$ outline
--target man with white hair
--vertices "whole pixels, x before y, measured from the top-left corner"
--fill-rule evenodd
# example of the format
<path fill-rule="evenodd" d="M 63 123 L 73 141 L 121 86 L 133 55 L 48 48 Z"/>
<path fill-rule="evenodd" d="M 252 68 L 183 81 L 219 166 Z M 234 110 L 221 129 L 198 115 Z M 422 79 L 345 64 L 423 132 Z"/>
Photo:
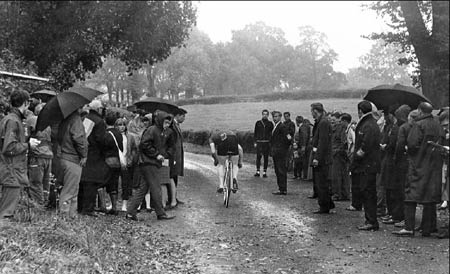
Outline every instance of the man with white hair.
<path fill-rule="evenodd" d="M 105 162 L 104 149 L 104 140 L 106 132 L 106 124 L 99 113 L 101 108 L 103 107 L 100 100 L 93 100 L 85 109 L 89 111 L 89 113 L 86 117 L 83 122 L 85 129 L 88 142 L 88 150 L 87 163 L 82 172 L 78 197 L 78 210 L 81 214 L 90 216 L 97 217 L 94 211 L 94 207 L 97 193 L 97 190 L 105 185 L 107 172 L 108 169 Z"/>

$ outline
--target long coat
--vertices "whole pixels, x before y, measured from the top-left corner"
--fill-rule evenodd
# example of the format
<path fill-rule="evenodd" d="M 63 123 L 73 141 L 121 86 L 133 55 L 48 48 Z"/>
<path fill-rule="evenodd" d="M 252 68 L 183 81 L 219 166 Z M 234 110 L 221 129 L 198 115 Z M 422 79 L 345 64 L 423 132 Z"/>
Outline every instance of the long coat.
<path fill-rule="evenodd" d="M 381 143 L 386 145 L 382 155 L 381 168 L 381 183 L 388 189 L 400 189 L 400 185 L 397 184 L 396 177 L 397 168 L 395 165 L 395 155 L 397 140 L 399 129 L 398 124 L 388 124 L 390 125 L 385 125 L 382 136 L 382 140 Z"/>
<path fill-rule="evenodd" d="M 443 159 L 439 151 L 426 142 L 431 141 L 442 143 L 444 139 L 444 132 L 441 126 L 430 114 L 417 119 L 410 132 L 407 139 L 407 143 L 409 159 L 409 165 L 407 181 L 405 187 L 405 201 L 421 203 L 439 203 L 441 200 L 442 174 Z"/>
<path fill-rule="evenodd" d="M 181 129 L 178 123 L 174 121 L 173 125 L 173 129 L 175 136 L 175 149 L 174 156 L 171 158 L 170 163 L 170 177 L 183 176 L 184 176 L 184 157 L 183 138 L 182 134 Z"/>
<path fill-rule="evenodd" d="M 100 185 L 105 184 L 108 170 L 108 167 L 105 162 L 104 145 L 104 140 L 106 132 L 106 125 L 104 121 L 98 113 L 94 110 L 90 110 L 90 111 L 86 118 L 85 118 L 85 123 L 90 122 L 95 123 L 87 139 L 89 144 L 88 149 L 87 163 L 83 168 L 81 177 L 81 181 L 85 183 L 100 184 Z"/>
<path fill-rule="evenodd" d="M 22 122 L 23 116 L 18 109 L 14 108 L 9 114 L 0 121 L 0 185 L 7 187 L 25 187 L 29 185 L 27 173 L 27 154 L 28 144 L 25 139 L 24 128 Z"/>
<path fill-rule="evenodd" d="M 318 160 L 318 166 L 329 166 L 331 163 L 331 156 L 332 150 L 331 145 L 332 129 L 331 124 L 326 117 L 322 116 L 315 122 L 313 129 L 313 137 L 312 142 L 313 150 L 316 149 L 316 152 L 313 152 L 313 160 Z"/>

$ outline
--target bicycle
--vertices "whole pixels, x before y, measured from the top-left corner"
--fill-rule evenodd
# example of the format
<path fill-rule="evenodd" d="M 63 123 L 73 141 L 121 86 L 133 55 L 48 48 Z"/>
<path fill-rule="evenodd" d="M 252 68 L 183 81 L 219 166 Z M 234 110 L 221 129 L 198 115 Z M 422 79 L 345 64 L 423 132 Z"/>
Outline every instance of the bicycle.
<path fill-rule="evenodd" d="M 233 162 L 231 158 L 233 156 L 229 154 L 225 160 L 224 168 L 225 167 L 224 183 L 223 194 L 224 200 L 224 204 L 228 209 L 229 203 L 230 195 L 233 189 L 232 187 L 233 183 Z"/>

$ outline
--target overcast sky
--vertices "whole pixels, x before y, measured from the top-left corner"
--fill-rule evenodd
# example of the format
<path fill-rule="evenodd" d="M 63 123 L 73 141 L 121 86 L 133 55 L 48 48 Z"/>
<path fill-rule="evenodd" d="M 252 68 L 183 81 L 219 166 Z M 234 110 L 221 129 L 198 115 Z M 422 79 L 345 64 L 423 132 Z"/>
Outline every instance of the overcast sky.
<path fill-rule="evenodd" d="M 368 52 L 373 42 L 360 36 L 362 35 L 383 30 L 386 26 L 381 19 L 376 17 L 375 12 L 361 9 L 362 2 L 357 1 L 254 1 L 200 1 L 196 3 L 198 10 L 197 27 L 209 35 L 213 42 L 224 41 L 231 41 L 231 31 L 242 29 L 245 25 L 260 21 L 264 21 L 267 25 L 281 28 L 285 32 L 286 38 L 292 45 L 298 44 L 298 27 L 304 25 L 310 25 L 328 36 L 328 43 L 338 54 L 338 60 L 334 66 L 335 70 L 345 72 L 350 68 L 358 66 L 358 57 Z"/>

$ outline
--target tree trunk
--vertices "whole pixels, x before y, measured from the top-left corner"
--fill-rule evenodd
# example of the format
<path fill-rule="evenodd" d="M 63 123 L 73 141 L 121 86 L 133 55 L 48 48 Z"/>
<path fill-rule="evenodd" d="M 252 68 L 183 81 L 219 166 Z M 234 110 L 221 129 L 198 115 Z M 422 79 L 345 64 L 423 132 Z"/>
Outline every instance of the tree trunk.
<path fill-rule="evenodd" d="M 149 65 L 146 70 L 147 70 L 147 78 L 149 85 L 147 95 L 149 97 L 156 97 L 156 92 L 154 75 L 154 71 L 153 67 Z"/>
<path fill-rule="evenodd" d="M 432 103 L 435 108 L 440 108 L 449 105 L 449 70 L 445 70 L 437 68 L 433 68 L 421 67 L 420 75 L 420 79 L 423 93 Z"/>

